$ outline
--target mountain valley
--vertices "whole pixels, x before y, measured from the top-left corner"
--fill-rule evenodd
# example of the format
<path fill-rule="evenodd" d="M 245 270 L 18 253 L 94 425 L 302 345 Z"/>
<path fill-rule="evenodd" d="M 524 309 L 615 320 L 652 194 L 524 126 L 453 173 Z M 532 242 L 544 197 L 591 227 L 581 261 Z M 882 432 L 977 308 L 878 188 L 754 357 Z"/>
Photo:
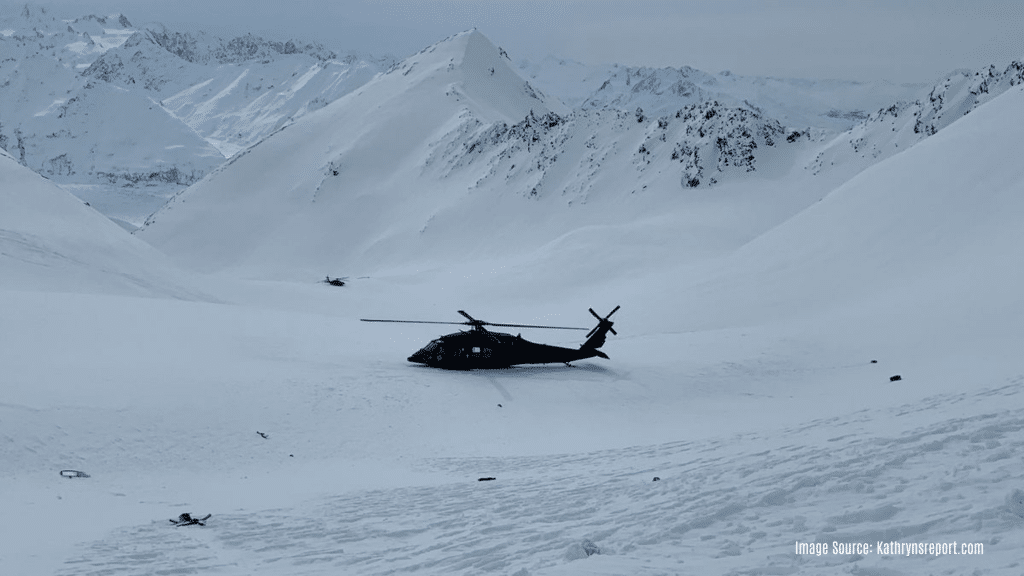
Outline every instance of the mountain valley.
<path fill-rule="evenodd" d="M 0 23 L 0 489 L 12 521 L 0 524 L 0 569 L 10 574 L 505 574 L 517 576 L 604 574 L 1017 574 L 1024 535 L 1024 367 L 1020 361 L 1024 182 L 1024 90 L 1020 62 L 951 74 L 931 85 L 758 78 L 680 68 L 588 66 L 567 60 L 518 61 L 477 29 L 454 34 L 403 58 L 339 52 L 316 43 L 136 25 L 132 14 L 63 19 L 30 4 Z M 367 317 L 458 324 L 461 310 L 536 342 L 579 347 L 594 318 L 619 306 L 604 358 L 494 370 L 449 371 L 411 364 L 405 358 L 454 326 L 360 322 Z M 947 544 L 947 553 L 905 553 L 893 544 Z M 580 332 L 505 327 L 507 323 L 579 327 Z M 176 526 L 187 511 L 206 525 Z"/>

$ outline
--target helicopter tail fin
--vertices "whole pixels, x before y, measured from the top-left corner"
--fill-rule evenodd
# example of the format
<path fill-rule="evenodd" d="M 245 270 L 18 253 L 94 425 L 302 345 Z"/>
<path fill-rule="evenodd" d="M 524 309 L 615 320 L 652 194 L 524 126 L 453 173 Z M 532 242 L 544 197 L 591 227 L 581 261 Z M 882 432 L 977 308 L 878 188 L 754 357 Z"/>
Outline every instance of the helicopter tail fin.
<path fill-rule="evenodd" d="M 588 349 L 595 352 L 599 356 L 606 358 L 608 357 L 596 349 L 603 347 L 605 342 L 607 333 L 617 334 L 613 328 L 614 322 L 609 320 L 610 316 L 618 310 L 621 306 L 616 306 L 608 315 L 603 318 L 598 315 L 593 309 L 589 309 L 590 313 L 598 319 L 598 325 L 587 334 L 588 338 L 581 347 L 581 349 Z"/>

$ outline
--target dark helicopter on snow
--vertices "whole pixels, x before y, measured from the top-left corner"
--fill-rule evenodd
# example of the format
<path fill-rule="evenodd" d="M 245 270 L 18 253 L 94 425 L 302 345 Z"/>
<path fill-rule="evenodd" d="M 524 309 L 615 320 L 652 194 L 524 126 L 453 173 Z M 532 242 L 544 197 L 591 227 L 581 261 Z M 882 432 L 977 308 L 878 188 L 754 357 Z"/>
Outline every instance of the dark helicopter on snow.
<path fill-rule="evenodd" d="M 588 310 L 598 319 L 598 325 L 587 334 L 587 340 L 577 349 L 541 344 L 528 341 L 517 335 L 488 331 L 485 326 L 535 328 L 573 330 L 587 330 L 582 328 L 492 323 L 475 319 L 462 310 L 457 311 L 466 318 L 466 322 L 361 319 L 366 322 L 384 322 L 469 325 L 472 329 L 446 335 L 433 340 L 409 357 L 408 361 L 438 368 L 458 370 L 507 368 L 513 365 L 526 364 L 562 363 L 568 365 L 571 361 L 594 357 L 610 358 L 599 350 L 605 343 L 607 333 L 616 334 L 609 319 L 620 307 L 616 306 L 608 315 L 602 318 L 592 309 Z"/>

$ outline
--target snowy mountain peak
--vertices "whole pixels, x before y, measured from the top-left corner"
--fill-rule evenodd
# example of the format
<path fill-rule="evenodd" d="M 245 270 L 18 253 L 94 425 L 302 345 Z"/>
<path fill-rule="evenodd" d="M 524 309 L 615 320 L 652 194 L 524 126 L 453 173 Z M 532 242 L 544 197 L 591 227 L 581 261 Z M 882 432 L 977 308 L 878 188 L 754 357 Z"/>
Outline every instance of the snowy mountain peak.
<path fill-rule="evenodd" d="M 118 27 L 127 29 L 133 27 L 127 17 L 119 13 L 106 16 L 99 16 L 92 14 L 75 19 L 71 25 L 83 25 L 91 22 L 108 27 Z"/>
<path fill-rule="evenodd" d="M 561 103 L 537 90 L 512 69 L 510 59 L 505 51 L 497 47 L 479 31 L 472 29 L 454 35 L 428 47 L 398 64 L 390 70 L 389 74 L 407 76 L 423 81 L 431 77 L 449 82 L 448 93 L 457 100 L 463 100 L 473 104 L 482 115 L 489 120 L 517 122 L 533 111 L 542 114 L 552 110 L 565 112 L 565 108 Z"/>
<path fill-rule="evenodd" d="M 19 15 L 23 19 L 35 24 L 56 22 L 56 18 L 44 7 L 26 3 L 22 8 Z"/>
<path fill-rule="evenodd" d="M 87 32 L 95 36 L 101 36 L 105 34 L 116 34 L 123 30 L 128 30 L 133 28 L 129 20 L 123 14 L 117 13 L 105 16 L 92 14 L 72 19 L 60 19 L 45 7 L 25 4 L 19 13 L 0 19 L 3 28 L 13 31 L 12 36 L 26 38 L 30 37 L 39 38 L 55 37 L 54 40 L 62 40 L 63 33 L 78 34 Z"/>

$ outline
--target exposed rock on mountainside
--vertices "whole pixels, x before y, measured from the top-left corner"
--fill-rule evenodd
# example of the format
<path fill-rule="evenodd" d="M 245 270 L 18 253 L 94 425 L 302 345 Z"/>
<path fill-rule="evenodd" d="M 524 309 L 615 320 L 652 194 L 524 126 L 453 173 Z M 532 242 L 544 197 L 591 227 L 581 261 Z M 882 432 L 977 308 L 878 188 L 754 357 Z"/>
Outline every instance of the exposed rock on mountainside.
<path fill-rule="evenodd" d="M 664 106 L 691 104 L 707 100 L 710 93 L 702 89 L 702 86 L 711 87 L 717 84 L 714 76 L 687 66 L 676 69 L 672 68 L 657 69 L 628 67 L 619 69 L 603 82 L 596 92 L 581 105 L 585 108 L 599 108 L 608 107 L 624 109 L 646 104 L 648 109 L 660 108 Z M 654 103 L 660 100 L 663 106 L 658 106 Z"/>
<path fill-rule="evenodd" d="M 312 56 L 321 61 L 337 59 L 338 55 L 319 44 L 290 40 L 283 42 L 264 39 L 250 33 L 227 40 L 210 36 L 204 32 L 194 34 L 172 31 L 161 25 L 156 25 L 144 31 L 155 43 L 171 53 L 188 62 L 203 64 L 212 63 L 240 63 L 255 60 L 270 59 L 280 55 L 303 53 Z"/>
<path fill-rule="evenodd" d="M 158 24 L 147 29 L 136 32 L 119 47 L 102 54 L 82 73 L 86 76 L 127 87 L 140 86 L 159 93 L 168 83 L 175 90 L 181 90 L 202 80 L 198 77 L 209 76 L 211 72 L 205 65 L 238 64 L 266 65 L 283 56 L 304 54 L 321 63 L 338 59 L 338 55 L 317 44 L 306 44 L 290 40 L 286 42 L 268 40 L 251 34 L 224 40 L 204 32 L 188 33 L 172 31 Z M 345 60 L 352 65 L 357 59 L 351 55 Z"/>
<path fill-rule="evenodd" d="M 1024 82 L 1024 62 L 1015 61 L 1001 71 L 993 65 L 975 72 L 958 70 L 938 83 L 922 98 L 912 101 L 900 101 L 880 109 L 847 132 L 840 135 L 816 157 L 808 167 L 812 172 L 835 171 L 852 174 L 888 157 L 907 149 L 944 128 L 1010 88 Z"/>
<path fill-rule="evenodd" d="M 693 104 L 660 117 L 650 117 L 639 107 L 632 113 L 604 108 L 577 110 L 565 116 L 550 113 L 540 116 L 532 113 L 516 124 L 499 123 L 487 126 L 469 117 L 459 129 L 448 134 L 436 147 L 428 163 L 439 162 L 445 166 L 445 176 L 479 162 L 487 164 L 487 172 L 477 181 L 477 186 L 500 176 L 507 182 L 525 181 L 527 188 L 520 191 L 528 195 L 588 189 L 605 174 L 601 168 L 617 161 L 627 163 L 637 175 L 651 169 L 674 171 L 681 187 L 713 186 L 728 175 L 756 172 L 759 157 L 768 149 L 780 150 L 810 135 L 808 130 L 788 130 L 775 120 L 763 117 L 758 111 L 743 107 L 730 107 L 714 101 Z"/>
<path fill-rule="evenodd" d="M 740 76 L 726 72 L 714 75 L 686 66 L 675 68 L 660 68 L 613 66 L 589 66 L 561 59 L 546 59 L 538 63 L 522 62 L 519 67 L 523 74 L 574 107 L 589 109 L 611 108 L 630 111 L 640 107 L 652 116 L 670 114 L 683 107 L 702 102 L 717 101 L 728 106 L 756 108 L 759 112 L 788 126 L 800 126 L 836 131 L 846 130 L 867 116 L 864 110 L 876 109 L 901 99 L 915 99 L 929 88 L 926 84 L 895 84 L 887 82 L 860 82 L 820 79 L 794 79 Z"/>

